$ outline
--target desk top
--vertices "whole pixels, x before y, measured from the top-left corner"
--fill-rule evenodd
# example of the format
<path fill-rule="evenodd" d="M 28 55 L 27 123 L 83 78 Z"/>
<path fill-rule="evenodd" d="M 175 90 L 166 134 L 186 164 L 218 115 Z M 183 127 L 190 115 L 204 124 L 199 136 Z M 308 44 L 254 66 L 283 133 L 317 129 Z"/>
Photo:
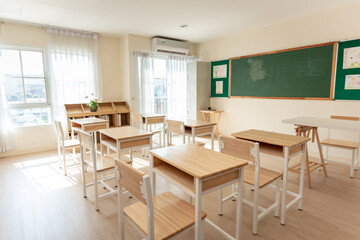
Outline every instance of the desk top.
<path fill-rule="evenodd" d="M 165 118 L 166 116 L 167 115 L 159 114 L 151 114 L 145 113 L 147 114 L 142 114 L 140 115 L 144 118 Z"/>
<path fill-rule="evenodd" d="M 78 119 L 74 119 L 70 121 L 80 125 L 96 124 L 101 123 L 109 123 L 109 120 L 102 119 L 98 118 L 82 118 Z"/>
<path fill-rule="evenodd" d="M 358 121 L 345 120 L 337 119 L 324 118 L 314 117 L 295 117 L 297 118 L 286 119 L 281 122 L 285 123 L 297 125 L 315 127 L 322 127 L 326 128 L 337 129 L 355 131 L 360 131 L 360 122 Z"/>
<path fill-rule="evenodd" d="M 193 127 L 197 128 L 195 127 L 200 127 L 211 126 L 216 125 L 216 123 L 206 122 L 205 121 L 191 120 L 187 119 L 189 120 L 185 120 L 184 123 L 185 127 L 189 127 L 193 128 Z"/>
<path fill-rule="evenodd" d="M 225 111 L 220 110 L 200 110 L 200 112 L 207 113 L 221 113 Z"/>
<path fill-rule="evenodd" d="M 258 130 L 253 129 L 245 131 L 230 134 L 234 137 L 258 142 L 263 143 L 285 147 L 293 147 L 304 143 L 310 140 L 310 138 L 303 137 L 285 134 Z"/>
<path fill-rule="evenodd" d="M 196 178 L 202 179 L 242 167 L 249 163 L 245 160 L 221 153 L 202 147 L 197 146 L 193 144 L 183 144 L 170 147 L 155 149 L 150 151 L 150 154 L 156 157 L 178 169 Z"/>
<path fill-rule="evenodd" d="M 106 135 L 111 138 L 118 140 L 122 140 L 140 137 L 149 136 L 153 135 L 153 133 L 148 131 L 142 130 L 137 128 L 126 126 L 128 127 L 121 127 L 105 129 L 99 130 L 100 133 Z"/>

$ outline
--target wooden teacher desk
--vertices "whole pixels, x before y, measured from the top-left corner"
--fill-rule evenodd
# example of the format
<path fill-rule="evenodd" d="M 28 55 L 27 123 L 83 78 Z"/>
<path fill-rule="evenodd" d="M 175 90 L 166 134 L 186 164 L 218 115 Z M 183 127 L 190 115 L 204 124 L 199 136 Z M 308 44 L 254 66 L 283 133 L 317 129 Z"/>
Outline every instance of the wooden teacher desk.
<path fill-rule="evenodd" d="M 195 239 L 200 240 L 202 228 L 201 223 L 201 199 L 203 195 L 234 183 L 239 183 L 239 189 L 242 189 L 243 181 L 243 167 L 248 164 L 247 161 L 191 144 L 184 144 L 150 151 L 150 174 L 154 196 L 156 193 L 156 175 L 160 175 L 182 189 L 186 193 L 195 199 Z M 242 197 L 241 191 L 238 191 L 238 196 L 236 215 L 236 239 L 240 239 L 241 233 Z M 221 233 L 228 239 L 234 239 L 234 238 L 207 219 L 206 220 L 208 223 Z"/>
<path fill-rule="evenodd" d="M 203 121 L 193 120 L 186 120 L 185 122 L 184 120 L 185 132 L 192 135 L 192 143 L 195 144 L 195 137 L 198 136 L 211 135 L 211 149 L 214 150 L 214 134 L 216 123 L 212 123 Z"/>
<path fill-rule="evenodd" d="M 253 130 L 250 130 L 234 133 L 231 135 L 237 138 L 251 141 L 259 143 L 260 147 L 260 153 L 268 155 L 283 160 L 284 165 L 283 168 L 283 183 L 281 213 L 281 224 L 285 226 L 286 216 L 286 209 L 297 202 L 298 202 L 298 209 L 301 210 L 302 208 L 303 191 L 304 177 L 305 160 L 306 152 L 306 143 L 311 139 L 309 138 L 272 132 L 251 129 Z M 294 193 L 287 190 L 288 164 L 290 158 L 299 154 L 302 153 L 301 168 L 300 180 L 299 187 L 299 193 Z M 288 194 L 296 198 L 286 205 L 286 199 L 287 194 Z"/>

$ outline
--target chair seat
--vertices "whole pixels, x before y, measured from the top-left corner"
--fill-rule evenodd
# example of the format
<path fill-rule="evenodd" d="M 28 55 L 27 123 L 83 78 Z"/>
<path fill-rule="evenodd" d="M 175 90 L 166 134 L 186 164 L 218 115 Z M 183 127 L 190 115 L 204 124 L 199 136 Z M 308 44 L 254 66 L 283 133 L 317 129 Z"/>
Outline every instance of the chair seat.
<path fill-rule="evenodd" d="M 260 188 L 264 187 L 278 178 L 282 177 L 282 173 L 279 173 L 268 169 L 262 168 L 260 168 L 259 187 Z M 244 182 L 250 185 L 255 186 L 255 167 L 256 166 L 248 164 L 250 165 L 246 165 L 244 169 Z"/>
<path fill-rule="evenodd" d="M 167 239 L 172 237 L 195 224 L 195 207 L 184 200 L 169 192 L 166 192 L 159 195 L 153 196 L 154 212 L 154 231 L 155 239 Z M 124 214 L 128 217 L 147 235 L 147 206 L 143 202 L 139 201 L 139 202 L 125 208 L 124 209 Z M 207 215 L 203 210 L 201 216 L 203 220 Z"/>
<path fill-rule="evenodd" d="M 104 156 L 102 161 L 100 156 L 97 156 L 97 172 L 103 172 L 108 170 L 115 169 L 114 160 L 116 157 L 117 159 L 117 155 L 113 154 L 114 155 Z M 90 156 L 90 152 L 86 154 L 85 162 L 87 165 L 93 168 L 94 168 L 93 162 Z M 127 159 L 122 158 L 121 160 L 123 160 L 127 163 L 128 163 L 132 162 L 130 160 L 126 158 Z"/>
<path fill-rule="evenodd" d="M 69 140 L 64 140 L 64 148 L 67 148 L 65 149 L 69 148 L 80 147 L 80 143 L 78 139 L 67 139 Z"/>
<path fill-rule="evenodd" d="M 321 142 L 322 145 L 324 145 L 338 147 L 351 149 L 355 149 L 358 148 L 359 144 L 359 142 L 346 141 L 342 140 L 332 139 L 326 139 Z"/>

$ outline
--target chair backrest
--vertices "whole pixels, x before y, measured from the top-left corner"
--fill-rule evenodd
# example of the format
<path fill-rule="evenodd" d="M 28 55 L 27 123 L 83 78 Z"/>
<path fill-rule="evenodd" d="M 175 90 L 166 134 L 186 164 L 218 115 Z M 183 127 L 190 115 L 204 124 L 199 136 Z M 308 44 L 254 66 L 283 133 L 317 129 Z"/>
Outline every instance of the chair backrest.
<path fill-rule="evenodd" d="M 131 115 L 131 119 L 133 123 L 137 123 L 140 124 L 144 123 L 142 121 L 142 116 L 141 114 L 132 112 Z"/>
<path fill-rule="evenodd" d="M 168 120 L 170 119 L 166 120 L 167 126 L 167 130 L 170 132 L 174 132 L 180 134 L 184 134 L 184 122 L 175 120 Z"/>
<path fill-rule="evenodd" d="M 80 152 L 82 164 L 86 161 L 86 150 L 90 150 L 90 159 L 93 163 L 94 172 L 95 171 L 97 171 L 97 163 L 95 146 L 94 141 L 94 137 L 93 133 L 89 133 L 79 130 L 78 132 L 79 136 L 80 146 Z"/>
<path fill-rule="evenodd" d="M 256 162 L 258 158 L 259 152 L 259 144 L 253 142 L 235 138 L 231 137 L 227 137 L 219 136 L 219 146 L 220 152 L 236 157 L 238 157 L 247 160 L 247 161 Z"/>
<path fill-rule="evenodd" d="M 63 129 L 60 121 L 58 121 L 54 120 L 55 125 L 56 129 L 57 136 L 59 143 L 63 144 L 63 143 L 65 139 Z"/>
<path fill-rule="evenodd" d="M 360 117 L 348 116 L 342 116 L 332 115 L 331 118 L 332 119 L 346 120 L 355 121 L 360 121 Z"/>
<path fill-rule="evenodd" d="M 93 133 L 88 133 L 80 130 L 78 131 L 80 143 L 80 147 L 82 147 L 89 150 L 95 150 L 94 145 L 94 138 Z"/>
<path fill-rule="evenodd" d="M 122 187 L 126 189 L 134 196 L 140 201 L 147 205 L 147 215 L 148 237 L 150 239 L 154 239 L 154 214 L 152 196 L 150 180 L 150 177 L 132 167 L 132 166 L 122 161 L 116 160 L 116 165 L 118 169 L 119 175 L 118 174 L 119 180 L 119 191 L 122 191 Z M 123 211 L 123 207 L 122 200 L 120 200 L 119 203 L 120 204 L 119 209 L 121 212 L 121 216 Z M 122 192 L 119 192 L 119 198 L 122 198 Z"/>

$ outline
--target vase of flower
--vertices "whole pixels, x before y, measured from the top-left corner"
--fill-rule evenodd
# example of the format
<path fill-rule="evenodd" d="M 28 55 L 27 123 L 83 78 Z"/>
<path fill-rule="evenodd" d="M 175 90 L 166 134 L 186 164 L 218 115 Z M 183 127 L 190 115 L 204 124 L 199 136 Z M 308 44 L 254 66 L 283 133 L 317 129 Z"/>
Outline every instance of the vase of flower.
<path fill-rule="evenodd" d="M 90 112 L 97 112 L 98 106 L 99 108 L 99 103 L 97 103 L 102 101 L 102 98 L 99 99 L 99 98 L 94 97 L 94 94 L 91 94 L 90 100 L 88 104 L 87 102 L 87 106 L 89 106 L 90 110 Z M 85 99 L 86 97 L 86 99 L 90 97 L 86 96 Z"/>

